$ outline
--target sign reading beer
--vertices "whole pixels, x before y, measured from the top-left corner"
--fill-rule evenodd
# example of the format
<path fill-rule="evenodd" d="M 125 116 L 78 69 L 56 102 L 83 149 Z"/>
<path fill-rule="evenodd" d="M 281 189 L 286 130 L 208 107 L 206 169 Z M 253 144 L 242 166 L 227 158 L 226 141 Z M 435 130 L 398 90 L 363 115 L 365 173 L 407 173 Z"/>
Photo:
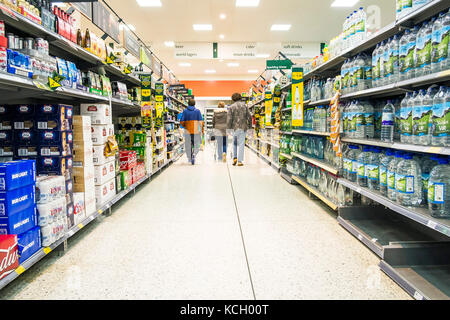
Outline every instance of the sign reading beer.
<path fill-rule="evenodd" d="M 273 100 L 273 96 L 271 91 L 266 91 L 265 96 L 265 125 L 268 126 L 272 126 L 271 118 L 272 114 Z"/>
<path fill-rule="evenodd" d="M 292 127 L 303 127 L 304 95 L 303 68 L 294 66 L 292 69 L 292 99 Z"/>

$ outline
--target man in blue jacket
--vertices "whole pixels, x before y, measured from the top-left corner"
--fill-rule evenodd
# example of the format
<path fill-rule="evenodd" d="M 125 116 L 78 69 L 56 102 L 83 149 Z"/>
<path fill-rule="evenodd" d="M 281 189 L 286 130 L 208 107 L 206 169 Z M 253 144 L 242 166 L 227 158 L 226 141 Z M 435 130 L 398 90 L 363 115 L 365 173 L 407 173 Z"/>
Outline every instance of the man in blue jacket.
<path fill-rule="evenodd" d="M 196 103 L 194 99 L 190 99 L 188 103 L 188 107 L 184 110 L 181 116 L 180 123 L 185 129 L 185 144 L 186 154 L 189 162 L 195 165 L 195 157 L 199 151 L 202 139 L 201 138 L 201 134 L 204 134 L 203 118 L 200 110 L 196 109 L 195 106 Z"/>

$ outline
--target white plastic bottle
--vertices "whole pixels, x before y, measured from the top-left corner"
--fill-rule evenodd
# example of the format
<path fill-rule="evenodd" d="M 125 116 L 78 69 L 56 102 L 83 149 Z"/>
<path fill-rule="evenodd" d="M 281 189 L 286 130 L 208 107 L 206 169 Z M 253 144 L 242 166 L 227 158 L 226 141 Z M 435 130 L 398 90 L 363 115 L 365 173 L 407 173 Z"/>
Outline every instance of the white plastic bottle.
<path fill-rule="evenodd" d="M 365 132 L 364 134 L 366 139 L 373 139 L 375 135 L 375 121 L 374 108 L 370 101 L 366 100 L 364 102 L 363 100 L 364 114 L 364 126 Z"/>
<path fill-rule="evenodd" d="M 417 95 L 412 102 L 412 122 L 411 139 L 411 143 L 415 144 L 419 144 L 418 133 L 418 129 L 419 121 L 421 116 L 421 112 L 423 104 L 423 99 L 425 98 L 426 92 L 426 91 L 422 89 L 420 89 Z"/>
<path fill-rule="evenodd" d="M 400 110 L 400 142 L 407 144 L 412 144 L 412 112 L 413 102 L 415 97 L 412 93 L 408 92 L 405 96 L 401 103 Z"/>
<path fill-rule="evenodd" d="M 391 161 L 388 166 L 387 173 L 387 194 L 389 199 L 393 201 L 397 200 L 396 199 L 396 188 L 395 184 L 396 180 L 396 172 L 398 163 L 402 160 L 402 155 L 404 154 L 400 151 L 396 151 L 394 157 Z"/>
<path fill-rule="evenodd" d="M 408 79 L 407 72 L 408 74 L 407 62 L 409 50 L 410 50 L 409 45 L 410 30 L 408 28 L 404 33 L 400 40 L 399 45 L 400 50 L 399 57 L 399 69 L 400 77 L 399 79 L 400 81 Z"/>
<path fill-rule="evenodd" d="M 393 143 L 394 139 L 395 121 L 395 115 L 396 111 L 394 105 L 393 105 L 391 100 L 388 100 L 387 104 L 384 107 L 382 111 L 382 116 L 381 137 L 381 141 L 386 142 Z"/>
<path fill-rule="evenodd" d="M 417 35 L 415 54 L 415 67 L 416 71 L 415 73 L 416 77 L 424 76 L 431 73 L 431 42 L 432 30 L 431 26 L 429 22 L 424 22 L 421 27 Z"/>
<path fill-rule="evenodd" d="M 423 193 L 422 192 L 422 177 L 420 165 L 413 159 L 413 155 L 411 153 L 407 153 L 403 155 L 403 160 L 399 162 L 397 168 L 395 176 L 396 196 L 397 203 L 404 206 L 411 206 L 418 207 L 422 202 Z"/>
<path fill-rule="evenodd" d="M 439 92 L 434 96 L 433 103 L 430 132 L 431 138 L 431 144 L 434 146 L 450 146 L 450 90 L 446 87 L 441 86 Z"/>
<path fill-rule="evenodd" d="M 438 161 L 438 166 L 434 167 L 430 174 L 428 184 L 428 205 L 430 213 L 433 217 L 438 218 L 443 218 L 447 219 L 450 218 L 450 167 L 448 158 L 440 158 Z"/>

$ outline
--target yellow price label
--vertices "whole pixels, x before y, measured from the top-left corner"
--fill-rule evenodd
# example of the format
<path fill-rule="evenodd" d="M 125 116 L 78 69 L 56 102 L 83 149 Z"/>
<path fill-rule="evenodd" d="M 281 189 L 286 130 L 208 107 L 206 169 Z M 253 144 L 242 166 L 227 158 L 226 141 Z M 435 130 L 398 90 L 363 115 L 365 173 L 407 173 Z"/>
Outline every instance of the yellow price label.
<path fill-rule="evenodd" d="M 48 247 L 47 247 L 43 249 L 43 250 L 46 255 L 49 254 L 52 250 L 52 249 Z"/>
<path fill-rule="evenodd" d="M 142 92 L 141 93 L 143 97 L 147 97 L 151 96 L 151 89 L 142 89 Z"/>
<path fill-rule="evenodd" d="M 49 77 L 49 85 L 51 89 L 55 89 L 61 87 L 61 84 L 54 80 L 53 78 Z"/>
<path fill-rule="evenodd" d="M 18 275 L 20 275 L 26 271 L 26 269 L 22 266 L 20 266 L 15 270 Z"/>
<path fill-rule="evenodd" d="M 296 80 L 300 80 L 303 79 L 303 72 L 295 72 L 293 73 L 292 74 L 292 79 Z"/>
<path fill-rule="evenodd" d="M 163 102 L 164 101 L 164 97 L 160 95 L 156 95 L 158 96 L 155 96 L 155 101 L 158 102 Z"/>
<path fill-rule="evenodd" d="M 265 97 L 265 99 L 269 99 L 268 100 L 272 99 L 272 95 L 270 94 L 266 94 Z"/>

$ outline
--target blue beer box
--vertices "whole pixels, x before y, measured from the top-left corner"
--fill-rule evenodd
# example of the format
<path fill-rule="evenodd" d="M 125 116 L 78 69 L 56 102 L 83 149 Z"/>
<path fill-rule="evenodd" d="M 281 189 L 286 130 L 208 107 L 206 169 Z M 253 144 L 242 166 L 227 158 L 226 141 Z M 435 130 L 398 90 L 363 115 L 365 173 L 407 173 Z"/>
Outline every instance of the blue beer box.
<path fill-rule="evenodd" d="M 13 215 L 30 207 L 35 205 L 35 183 L 27 186 L 16 189 L 9 191 L 0 191 L 0 217 Z"/>
<path fill-rule="evenodd" d="M 15 130 L 14 133 L 14 141 L 16 146 L 33 146 L 37 144 L 37 132 L 34 130 Z"/>
<path fill-rule="evenodd" d="M 9 110 L 8 106 L 2 105 L 0 105 L 0 115 L 2 118 L 8 116 L 10 113 L 10 108 Z"/>
<path fill-rule="evenodd" d="M 35 106 L 33 105 L 17 105 L 15 106 L 10 106 L 10 112 L 11 116 L 15 116 L 19 115 L 22 117 L 33 117 L 35 114 Z"/>
<path fill-rule="evenodd" d="M 33 130 L 35 127 L 35 121 L 34 117 L 28 116 L 23 116 L 17 115 L 19 116 L 14 117 L 13 124 L 13 129 L 16 130 Z"/>
<path fill-rule="evenodd" d="M 12 145 L 13 141 L 13 131 L 11 130 L 7 130 L 3 131 L 0 131 L 0 146 L 8 146 Z"/>
<path fill-rule="evenodd" d="M 19 260 L 19 264 L 21 264 L 27 260 L 38 251 L 41 247 L 41 242 L 40 227 L 38 226 L 24 233 L 18 235 L 18 246 Z"/>
<path fill-rule="evenodd" d="M 36 112 L 38 117 L 45 117 L 58 118 L 62 120 L 69 120 L 73 119 L 73 106 L 67 105 L 57 104 L 59 105 L 40 105 L 36 107 Z"/>
<path fill-rule="evenodd" d="M 54 157 L 39 157 L 36 165 L 38 174 L 47 175 L 62 175 L 66 176 L 68 172 L 72 173 L 73 163 L 73 157 L 60 157 L 56 156 Z"/>
<path fill-rule="evenodd" d="M 73 134 L 71 131 L 65 132 L 49 130 L 43 130 L 38 132 L 39 156 L 67 156 L 72 155 L 73 143 Z"/>
<path fill-rule="evenodd" d="M 17 213 L 7 217 L 0 217 L 0 234 L 18 234 L 16 235 L 22 234 L 37 226 L 37 211 L 35 206 L 31 206 L 25 210 L 23 210 Z"/>
<path fill-rule="evenodd" d="M 36 181 L 36 165 L 34 160 L 22 160 L 18 161 L 11 161 L 13 162 L 0 163 L 0 192 L 9 191 L 21 188 L 28 185 L 34 185 Z"/>

